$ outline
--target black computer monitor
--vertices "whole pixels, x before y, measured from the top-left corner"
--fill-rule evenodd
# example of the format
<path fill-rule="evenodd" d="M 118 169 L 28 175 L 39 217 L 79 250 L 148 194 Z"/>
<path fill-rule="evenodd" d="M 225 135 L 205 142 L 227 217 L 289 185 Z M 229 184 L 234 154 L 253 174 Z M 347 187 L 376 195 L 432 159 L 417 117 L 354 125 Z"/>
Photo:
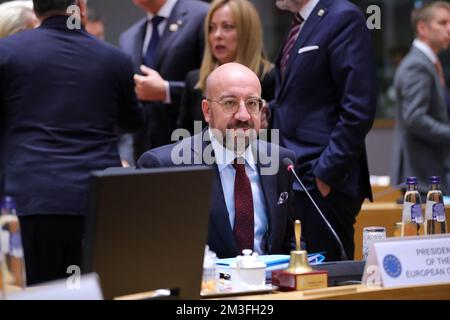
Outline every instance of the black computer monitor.
<path fill-rule="evenodd" d="M 213 171 L 210 167 L 196 166 L 192 167 L 160 168 L 156 169 L 92 172 L 90 183 L 90 209 L 87 219 L 85 248 L 83 259 L 83 273 L 95 272 L 99 275 L 103 293 L 106 299 L 163 288 L 177 291 L 180 299 L 196 299 L 200 297 L 203 258 L 205 246 L 207 242 L 207 231 L 209 218 L 210 196 Z"/>

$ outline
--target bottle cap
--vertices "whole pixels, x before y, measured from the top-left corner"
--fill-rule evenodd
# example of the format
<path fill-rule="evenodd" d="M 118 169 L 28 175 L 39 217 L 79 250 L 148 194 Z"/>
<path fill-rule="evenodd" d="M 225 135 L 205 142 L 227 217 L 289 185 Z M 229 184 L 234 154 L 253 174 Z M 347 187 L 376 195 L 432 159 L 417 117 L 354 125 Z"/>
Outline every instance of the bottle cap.
<path fill-rule="evenodd" d="M 416 184 L 417 184 L 417 178 L 415 177 L 408 177 L 406 183 L 407 185 Z"/>
<path fill-rule="evenodd" d="M 440 184 L 440 180 L 439 176 L 430 176 L 429 179 L 429 183 L 432 184 Z"/>
<path fill-rule="evenodd" d="M 3 209 L 11 210 L 12 209 L 16 209 L 16 204 L 15 200 L 11 197 L 9 196 L 5 196 L 2 200 L 0 206 Z"/>
<path fill-rule="evenodd" d="M 242 256 L 238 256 L 236 257 L 236 261 L 230 264 L 231 269 L 232 268 L 237 268 L 238 264 L 240 265 L 240 268 L 247 269 L 253 269 L 266 268 L 266 263 L 262 261 L 259 257 L 258 253 L 254 252 L 253 251 L 253 254 L 251 249 L 245 249 L 243 250 L 242 251 L 243 255 Z"/>

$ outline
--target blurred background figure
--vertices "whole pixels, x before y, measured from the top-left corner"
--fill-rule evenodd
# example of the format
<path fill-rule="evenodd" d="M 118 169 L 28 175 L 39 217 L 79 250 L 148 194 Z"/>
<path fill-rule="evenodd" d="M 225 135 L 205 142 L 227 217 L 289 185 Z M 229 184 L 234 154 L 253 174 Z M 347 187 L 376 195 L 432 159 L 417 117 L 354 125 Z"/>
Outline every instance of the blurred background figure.
<path fill-rule="evenodd" d="M 133 0 L 134 4 L 145 12 L 146 16 L 127 29 L 120 37 L 120 47 L 132 57 L 135 73 L 135 91 L 144 108 L 147 115 L 148 123 L 146 127 L 134 136 L 134 159 L 128 159 L 131 165 L 146 150 L 170 143 L 172 133 L 175 129 L 179 106 L 186 76 L 189 71 L 199 68 L 204 47 L 203 24 L 208 8 L 206 3 L 196 0 Z"/>
<path fill-rule="evenodd" d="M 22 0 L 18 1 L 10 1 L 0 4 L 0 38 L 4 38 L 22 31 L 29 29 L 33 29 L 39 25 L 39 21 L 34 13 L 33 8 L 33 4 L 31 0 Z"/>
<path fill-rule="evenodd" d="M 402 61 L 395 75 L 395 85 L 397 101 L 396 118 L 391 179 L 391 184 L 396 185 L 404 182 L 408 176 L 416 176 L 418 180 L 418 188 L 423 196 L 428 190 L 428 176 L 439 175 L 441 179 L 441 186 L 444 192 L 449 192 L 448 176 L 450 171 L 450 122 L 449 118 L 450 106 L 450 101 L 442 66 L 438 54 L 448 49 L 450 42 L 450 3 L 443 1 L 435 1 L 417 8 L 412 12 L 411 21 L 415 36 L 409 53 Z"/>
<path fill-rule="evenodd" d="M 205 48 L 201 68 L 187 73 L 185 88 L 180 105 L 180 112 L 177 122 L 178 127 L 188 129 L 193 135 L 194 131 L 194 121 L 203 121 L 202 127 L 206 127 L 201 108 L 201 103 L 204 93 L 206 78 L 217 66 L 234 61 L 246 66 L 259 76 L 262 87 L 262 98 L 268 101 L 272 99 L 274 95 L 275 80 L 273 70 L 273 65 L 265 58 L 263 45 L 261 20 L 254 5 L 249 0 L 214 0 L 206 16 L 204 29 L 205 35 Z"/>
<path fill-rule="evenodd" d="M 91 171 L 120 166 L 120 160 L 117 148 L 117 127 L 130 132 L 137 131 L 143 124 L 144 120 L 134 92 L 133 70 L 130 58 L 117 48 L 88 34 L 83 27 L 71 30 L 67 26 L 68 17 L 67 8 L 72 5 L 78 5 L 80 9 L 80 20 L 76 24 L 84 26 L 87 19 L 86 0 L 33 0 L 34 8 L 36 14 L 42 22 L 39 28 L 23 32 L 0 40 L 0 124 L 2 147 L 0 159 L 4 172 L 3 190 L 16 201 L 20 222 L 28 285 L 67 277 L 67 266 L 81 265 L 83 236 L 85 223 L 84 218 L 88 211 L 88 182 Z"/>
<path fill-rule="evenodd" d="M 94 9 L 90 8 L 88 8 L 88 16 L 87 22 L 85 27 L 87 32 L 102 40 L 105 40 L 105 22 L 103 16 L 99 12 Z"/>
<path fill-rule="evenodd" d="M 101 13 L 97 10 L 92 8 L 88 8 L 87 15 L 87 21 L 85 27 L 86 31 L 101 40 L 105 41 L 105 19 Z M 130 159 L 133 159 L 132 149 L 133 150 L 132 144 L 133 142 L 132 138 L 132 134 L 122 132 L 119 136 L 118 146 L 121 163 L 123 167 L 129 167 L 133 162 L 130 163 Z"/>
<path fill-rule="evenodd" d="M 0 3 L 0 39 L 28 29 L 32 29 L 38 26 L 39 22 L 33 10 L 33 4 L 31 0 L 21 0 L 19 1 L 11 1 Z M 0 162 L 0 195 L 4 195 L 3 185 L 4 187 L 3 178 L 4 180 L 3 164 Z M 4 143 L 0 140 L 0 155 L 2 154 L 2 150 Z M 1 133 L 2 128 L 0 128 L 0 137 L 4 136 Z"/>

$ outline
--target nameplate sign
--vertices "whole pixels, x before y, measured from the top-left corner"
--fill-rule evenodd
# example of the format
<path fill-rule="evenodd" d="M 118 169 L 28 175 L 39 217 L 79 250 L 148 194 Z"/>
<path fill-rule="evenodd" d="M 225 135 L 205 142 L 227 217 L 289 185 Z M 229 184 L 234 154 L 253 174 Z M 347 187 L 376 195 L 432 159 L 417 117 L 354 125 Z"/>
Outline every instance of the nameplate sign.
<path fill-rule="evenodd" d="M 389 238 L 371 243 L 362 281 L 367 285 L 382 285 L 386 287 L 418 285 L 423 285 L 439 283 L 450 283 L 450 234 L 448 235 L 438 235 L 415 237 Z"/>

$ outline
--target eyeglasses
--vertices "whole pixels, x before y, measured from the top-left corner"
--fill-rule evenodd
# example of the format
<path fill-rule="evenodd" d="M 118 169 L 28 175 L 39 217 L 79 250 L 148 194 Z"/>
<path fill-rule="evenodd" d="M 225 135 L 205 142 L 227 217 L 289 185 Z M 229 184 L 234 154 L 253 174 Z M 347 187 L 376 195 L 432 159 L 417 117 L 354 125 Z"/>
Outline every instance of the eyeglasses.
<path fill-rule="evenodd" d="M 241 100 L 231 97 L 227 97 L 229 98 L 224 98 L 220 100 L 205 99 L 210 102 L 215 102 L 219 104 L 222 108 L 225 113 L 232 114 L 236 113 L 239 109 L 240 103 Z M 261 110 L 265 102 L 265 100 L 258 98 L 249 98 L 244 101 L 244 103 L 248 113 L 253 114 L 258 114 Z"/>

